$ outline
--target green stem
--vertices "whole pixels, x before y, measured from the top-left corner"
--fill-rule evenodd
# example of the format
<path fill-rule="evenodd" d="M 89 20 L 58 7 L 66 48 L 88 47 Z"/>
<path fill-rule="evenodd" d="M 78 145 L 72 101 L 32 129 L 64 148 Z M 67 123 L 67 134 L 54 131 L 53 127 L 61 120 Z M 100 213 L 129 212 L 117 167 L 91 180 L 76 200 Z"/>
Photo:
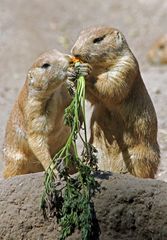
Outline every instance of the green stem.
<path fill-rule="evenodd" d="M 85 115 L 85 80 L 83 76 L 80 76 L 77 80 L 77 84 L 75 94 L 73 99 L 71 103 L 65 111 L 66 121 L 67 125 L 71 126 L 71 131 L 66 143 L 65 146 L 56 153 L 50 166 L 45 174 L 45 191 L 43 194 L 42 199 L 43 207 L 48 200 L 47 196 L 53 196 L 55 193 L 52 186 L 55 177 L 54 170 L 57 165 L 57 158 L 61 161 L 65 161 L 67 169 L 72 160 L 72 164 L 76 167 L 78 171 L 78 175 L 75 181 L 71 177 L 66 171 L 62 171 L 63 177 L 66 182 L 64 189 L 64 193 L 63 204 L 59 214 L 60 218 L 59 220 L 62 228 L 61 235 L 61 239 L 65 239 L 69 235 L 70 235 L 74 225 L 77 228 L 82 230 L 82 239 L 88 240 L 91 229 L 91 207 L 90 203 L 91 199 L 91 193 L 93 182 L 92 178 L 90 174 L 92 170 L 88 163 L 84 163 L 79 156 L 76 143 L 77 136 L 79 135 L 86 149 L 86 156 L 87 158 L 91 157 L 91 152 L 88 143 Z M 83 118 L 83 125 L 84 137 L 81 136 L 80 131 L 81 125 L 80 116 L 84 117 Z M 74 154 L 72 159 L 70 158 L 72 149 Z M 55 204 L 54 207 L 56 206 L 57 202 L 55 203 L 51 201 L 49 204 Z M 85 219 L 82 224 L 81 219 Z M 77 207 L 73 207 L 76 203 Z"/>

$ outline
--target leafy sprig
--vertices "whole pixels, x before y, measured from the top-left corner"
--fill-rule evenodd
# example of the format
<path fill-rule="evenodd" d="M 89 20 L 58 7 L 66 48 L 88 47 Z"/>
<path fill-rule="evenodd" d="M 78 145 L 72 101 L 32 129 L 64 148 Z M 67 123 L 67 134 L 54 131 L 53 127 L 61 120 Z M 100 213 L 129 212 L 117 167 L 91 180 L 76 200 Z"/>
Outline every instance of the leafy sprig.
<path fill-rule="evenodd" d="M 85 80 L 83 76 L 79 76 L 77 80 L 72 83 L 72 88 L 69 92 L 74 94 L 71 104 L 65 109 L 64 118 L 64 123 L 69 126 L 71 130 L 70 135 L 64 147 L 54 156 L 52 164 L 45 173 L 45 178 L 44 183 L 45 187 L 42 198 L 41 205 L 45 216 L 56 216 L 61 228 L 60 233 L 60 240 L 64 240 L 68 236 L 72 234 L 75 229 L 79 229 L 81 232 L 83 240 L 87 240 L 92 239 L 94 226 L 95 212 L 92 197 L 98 189 L 98 185 L 93 175 L 93 171 L 97 170 L 97 166 L 96 149 L 88 143 L 85 116 Z M 83 145 L 83 150 L 80 157 L 78 153 L 76 141 L 78 137 L 81 138 Z M 70 166 L 75 166 L 77 174 L 73 175 L 68 174 Z M 55 168 L 57 170 L 61 183 L 57 181 L 57 177 L 54 173 Z M 80 132 L 81 126 L 84 133 L 83 138 Z M 80 63 L 76 63 L 75 67 L 79 69 Z M 74 91 L 74 85 L 76 86 Z"/>

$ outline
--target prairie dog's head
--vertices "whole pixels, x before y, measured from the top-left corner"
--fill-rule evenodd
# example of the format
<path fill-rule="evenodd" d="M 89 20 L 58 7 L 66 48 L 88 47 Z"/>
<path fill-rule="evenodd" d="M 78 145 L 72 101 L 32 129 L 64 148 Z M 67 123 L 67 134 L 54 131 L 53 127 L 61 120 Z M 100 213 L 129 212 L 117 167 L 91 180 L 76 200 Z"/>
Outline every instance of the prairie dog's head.
<path fill-rule="evenodd" d="M 126 42 L 125 38 L 122 33 L 118 30 L 113 28 L 107 27 L 95 27 L 93 28 L 89 28 L 82 31 L 79 36 L 71 51 L 72 55 L 79 58 L 80 59 L 85 62 L 87 62 L 93 65 L 96 65 L 100 63 L 104 63 L 106 66 L 106 63 L 111 64 L 112 64 L 115 59 L 124 55 L 126 50 L 128 49 L 128 46 Z"/>
<path fill-rule="evenodd" d="M 150 63 L 155 64 L 167 64 L 167 34 L 163 36 L 156 41 L 151 47 L 149 51 L 147 56 Z"/>
<path fill-rule="evenodd" d="M 55 90 L 53 89 L 62 83 L 63 83 L 66 78 L 67 69 L 71 60 L 70 56 L 68 55 L 63 54 L 58 51 L 54 49 L 44 53 L 38 57 L 32 66 L 28 73 L 27 78 L 29 86 L 39 92 L 50 90 Z"/>

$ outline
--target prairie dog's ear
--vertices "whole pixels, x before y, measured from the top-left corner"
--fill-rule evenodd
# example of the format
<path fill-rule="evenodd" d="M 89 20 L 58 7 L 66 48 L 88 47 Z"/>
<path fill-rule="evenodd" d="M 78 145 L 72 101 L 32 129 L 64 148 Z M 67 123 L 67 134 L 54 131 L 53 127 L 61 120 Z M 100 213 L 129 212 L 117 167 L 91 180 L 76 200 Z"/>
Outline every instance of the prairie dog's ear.
<path fill-rule="evenodd" d="M 116 37 L 116 42 L 118 46 L 121 46 L 123 41 L 122 35 L 119 31 L 115 31 Z"/>

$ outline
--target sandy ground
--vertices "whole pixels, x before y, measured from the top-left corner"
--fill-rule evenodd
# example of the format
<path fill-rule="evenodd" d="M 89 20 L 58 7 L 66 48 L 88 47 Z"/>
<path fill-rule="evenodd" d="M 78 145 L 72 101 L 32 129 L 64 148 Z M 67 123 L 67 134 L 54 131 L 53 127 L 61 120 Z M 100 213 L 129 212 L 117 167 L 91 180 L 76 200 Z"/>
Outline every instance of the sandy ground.
<path fill-rule="evenodd" d="M 6 122 L 15 99 L 25 79 L 27 72 L 33 61 L 40 53 L 52 48 L 56 48 L 64 52 L 69 52 L 81 29 L 88 26 L 99 25 L 105 25 L 117 27 L 124 33 L 131 48 L 139 62 L 143 78 L 154 103 L 158 118 L 159 126 L 159 131 L 158 135 L 161 151 L 161 162 L 157 176 L 158 179 L 167 181 L 167 111 L 166 107 L 167 103 L 167 66 L 157 67 L 153 67 L 148 64 L 146 58 L 146 54 L 153 41 L 166 32 L 167 13 L 167 2 L 164 0 L 159 1 L 157 0 L 135 0 L 137 1 L 129 0 L 124 1 L 114 0 L 113 1 L 107 0 L 87 0 L 83 1 L 79 0 L 70 0 L 66 1 L 58 0 L 51 0 L 47 1 L 41 0 L 0 0 L 0 57 L 1 61 L 0 68 L 0 140 L 0 149 L 2 146 Z M 88 106 L 87 111 L 87 116 L 90 117 L 90 109 Z M 0 173 L 2 170 L 2 161 L 0 161 Z M 3 158 L 1 153 L 0 159 Z"/>

